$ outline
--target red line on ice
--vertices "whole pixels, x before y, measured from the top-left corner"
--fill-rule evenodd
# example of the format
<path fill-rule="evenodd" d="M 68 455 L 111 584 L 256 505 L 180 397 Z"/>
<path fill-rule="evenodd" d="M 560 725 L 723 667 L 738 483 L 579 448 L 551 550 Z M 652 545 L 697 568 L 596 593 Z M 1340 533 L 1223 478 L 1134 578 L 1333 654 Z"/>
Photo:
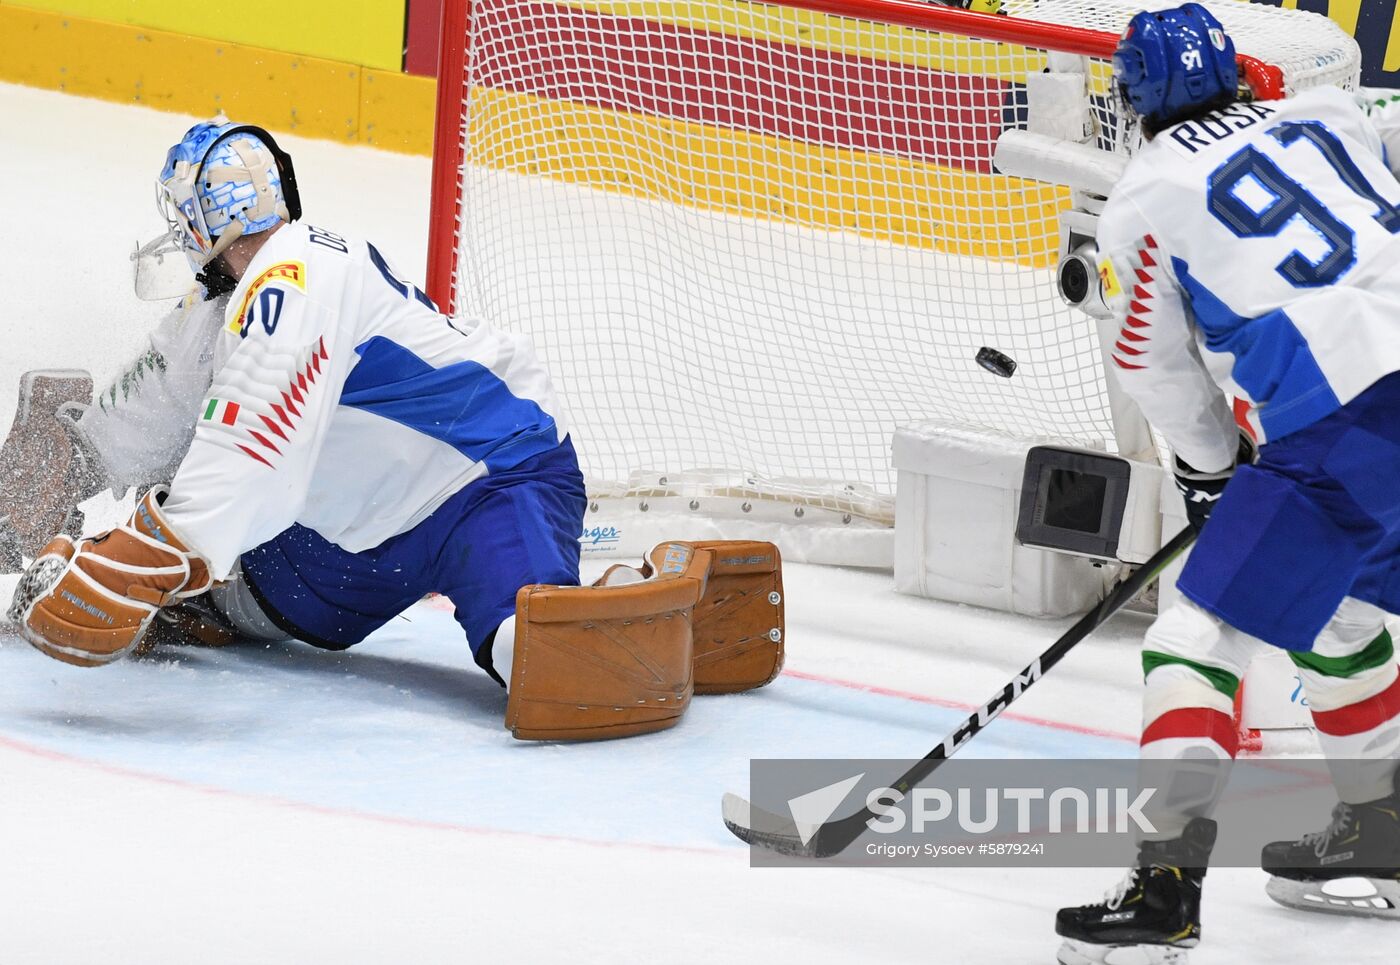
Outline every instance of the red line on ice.
<path fill-rule="evenodd" d="M 703 855 L 732 857 L 740 852 L 738 848 L 693 847 L 642 842 L 615 841 L 482 827 L 383 814 L 352 808 L 315 804 L 272 795 L 233 790 L 139 770 L 49 749 L 0 735 L 0 747 L 41 759 L 78 766 L 119 777 L 189 790 L 204 794 L 331 816 L 353 818 L 388 825 L 434 831 L 447 831 L 472 835 L 499 836 L 549 842 L 557 842 L 604 848 L 622 848 L 659 852 L 680 852 Z"/>
<path fill-rule="evenodd" d="M 968 712 L 976 710 L 978 705 L 949 699 L 786 668 L 781 675 L 851 690 Z M 1018 722 L 1086 736 L 1091 736 L 1135 744 L 1139 744 L 1140 736 L 1012 712 L 1005 712 L 1001 716 Z M 422 601 L 428 608 L 449 612 L 455 608 L 445 597 L 433 596 Z"/>
<path fill-rule="evenodd" d="M 927 695 L 795 670 L 783 670 L 783 675 L 858 691 L 952 709 L 971 712 L 977 709 L 979 705 Z M 1006 711 L 1000 716 L 1006 719 L 1081 735 L 1098 737 L 1137 744 L 1139 736 Z"/>

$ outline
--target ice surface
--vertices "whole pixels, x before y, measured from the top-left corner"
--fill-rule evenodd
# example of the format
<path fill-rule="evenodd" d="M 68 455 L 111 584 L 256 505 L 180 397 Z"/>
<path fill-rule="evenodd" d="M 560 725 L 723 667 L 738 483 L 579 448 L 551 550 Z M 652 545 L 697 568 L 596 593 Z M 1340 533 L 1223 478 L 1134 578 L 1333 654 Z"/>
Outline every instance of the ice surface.
<path fill-rule="evenodd" d="M 528 745 L 512 741 L 500 725 L 503 696 L 473 665 L 448 612 L 424 602 L 357 649 L 338 655 L 297 646 L 218 651 L 164 650 L 148 660 L 83 671 L 48 660 L 14 637 L 0 634 L 0 962 L 15 963 L 631 961 L 1050 963 L 1054 908 L 1098 897 L 1120 870 L 754 870 L 720 823 L 721 793 L 744 790 L 750 756 L 918 755 L 1051 640 L 1064 626 L 897 596 L 887 574 L 794 566 L 788 569 L 789 673 L 759 693 L 700 699 L 672 732 L 598 746 Z M 163 311 L 132 296 L 126 257 L 134 241 L 159 231 L 147 186 L 166 149 L 189 119 L 0 84 L 0 213 L 0 428 L 9 424 L 18 374 L 35 366 L 89 366 L 99 380 L 114 373 Z M 1128 614 L 1098 633 L 965 751 L 979 756 L 1131 755 L 1139 710 L 1136 646 L 1146 622 Z M 288 137 L 311 220 L 372 237 L 407 273 L 422 275 L 429 169 L 426 161 Z M 1262 872 L 1221 870 L 1208 879 L 1205 946 L 1191 957 L 1195 963 L 1392 962 L 1400 942 L 1385 923 L 1321 920 L 1283 911 L 1264 897 Z M 86 507 L 96 523 L 117 512 L 99 500 Z M 0 599 L 8 600 L 15 578 L 0 578 Z"/>

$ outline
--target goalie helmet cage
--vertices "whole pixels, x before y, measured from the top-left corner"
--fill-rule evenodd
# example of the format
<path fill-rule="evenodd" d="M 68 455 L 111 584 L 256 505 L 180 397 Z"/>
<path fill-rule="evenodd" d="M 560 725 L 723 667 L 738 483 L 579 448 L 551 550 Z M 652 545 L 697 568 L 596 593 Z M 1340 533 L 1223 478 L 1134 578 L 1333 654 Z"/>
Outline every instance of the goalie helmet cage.
<path fill-rule="evenodd" d="M 1062 304 L 1052 281 L 1068 189 L 1001 175 L 991 163 L 997 137 L 1006 128 L 1032 128 L 1123 154 L 1132 140 L 1111 92 L 1108 58 L 1139 1 L 1010 0 L 1004 17 L 907 0 L 449 0 L 444 5 L 429 247 L 428 292 L 444 310 L 531 337 L 556 380 L 595 508 L 602 497 L 627 497 L 634 508 L 871 529 L 890 526 L 895 492 L 888 448 L 896 426 L 934 418 L 977 429 L 1114 451 L 1114 428 L 1095 323 Z M 1276 97 L 1322 83 L 1355 84 L 1360 64 L 1355 42 L 1324 16 L 1227 0 L 1211 0 L 1241 52 L 1242 71 L 1259 97 Z M 1064 103 L 1039 104 L 1027 91 L 1046 70 L 1079 80 Z M 987 346 L 1017 363 L 1010 379 L 987 372 L 975 360 Z"/>

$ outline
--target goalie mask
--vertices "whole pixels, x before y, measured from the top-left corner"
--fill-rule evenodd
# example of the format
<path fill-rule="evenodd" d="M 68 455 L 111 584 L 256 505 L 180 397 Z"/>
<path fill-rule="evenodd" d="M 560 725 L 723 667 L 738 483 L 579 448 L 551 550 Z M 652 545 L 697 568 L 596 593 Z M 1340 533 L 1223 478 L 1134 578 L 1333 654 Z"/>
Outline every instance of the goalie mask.
<path fill-rule="evenodd" d="M 301 212 L 292 161 L 265 130 L 254 126 L 231 124 L 223 115 L 194 126 L 169 151 L 157 183 L 157 204 L 170 229 L 165 238 L 178 243 L 196 274 L 230 246 L 237 238 L 268 230 L 279 223 L 297 221 Z"/>

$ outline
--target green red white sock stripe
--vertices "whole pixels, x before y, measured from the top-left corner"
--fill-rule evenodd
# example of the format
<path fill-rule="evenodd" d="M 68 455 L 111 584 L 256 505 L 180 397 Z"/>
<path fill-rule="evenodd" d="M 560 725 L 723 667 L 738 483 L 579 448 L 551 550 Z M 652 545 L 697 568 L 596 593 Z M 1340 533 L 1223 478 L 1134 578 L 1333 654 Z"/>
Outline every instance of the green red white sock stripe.
<path fill-rule="evenodd" d="M 1313 653 L 1290 654 L 1305 688 L 1315 724 L 1323 736 L 1348 737 L 1371 732 L 1400 718 L 1400 671 L 1396 667 L 1394 644 L 1388 632 L 1383 631 L 1364 647 L 1353 652 L 1328 655 Z"/>
<path fill-rule="evenodd" d="M 236 423 L 240 409 L 240 405 L 234 401 L 211 398 L 208 402 L 202 418 L 203 421 L 214 421 L 224 425 L 231 426 Z"/>
<path fill-rule="evenodd" d="M 1400 673 L 1395 663 L 1393 642 L 1384 632 L 1363 649 L 1347 654 L 1329 656 L 1312 653 L 1291 655 L 1305 686 L 1319 742 L 1327 758 L 1333 762 L 1333 782 L 1344 802 L 1372 801 L 1390 793 L 1389 775 L 1376 772 L 1374 768 L 1356 766 L 1358 762 L 1390 759 L 1400 756 Z"/>
<path fill-rule="evenodd" d="M 1393 678 L 1388 686 L 1371 696 L 1329 711 L 1311 707 L 1320 747 L 1331 763 L 1333 782 L 1342 800 L 1349 802 L 1371 801 L 1389 794 L 1391 769 L 1379 772 L 1373 767 L 1361 766 L 1361 762 L 1392 761 L 1400 756 L 1400 689 L 1400 679 Z"/>
<path fill-rule="evenodd" d="M 1239 733 L 1233 717 L 1233 695 L 1238 686 L 1238 677 L 1227 671 L 1155 651 L 1145 651 L 1144 666 L 1147 671 L 1144 699 L 1144 726 L 1141 740 L 1144 756 L 1167 758 L 1176 756 L 1188 747 L 1207 747 L 1219 756 L 1234 757 L 1238 750 Z"/>
<path fill-rule="evenodd" d="M 1141 739 L 1142 754 L 1146 757 L 1173 758 L 1182 756 L 1182 750 L 1187 746 L 1205 746 L 1222 756 L 1235 757 L 1238 751 L 1239 731 L 1232 714 L 1223 713 L 1213 708 L 1197 707 L 1174 708 L 1160 715 L 1145 727 Z"/>
<path fill-rule="evenodd" d="M 1358 726 L 1370 720 L 1382 723 L 1394 716 L 1397 710 L 1392 699 L 1387 713 L 1387 695 L 1398 685 L 1393 642 L 1388 632 L 1383 631 L 1365 647 L 1337 655 L 1310 653 L 1290 654 L 1307 693 L 1309 706 L 1322 733 L 1344 734 L 1357 732 Z"/>
<path fill-rule="evenodd" d="M 1388 677 L 1390 682 L 1373 694 L 1343 706 L 1324 710 L 1317 706 L 1311 707 L 1314 723 L 1322 734 L 1335 737 L 1345 737 L 1374 731 L 1400 718 L 1400 676 L 1390 667 L 1382 674 L 1377 674 L 1381 683 Z"/>

